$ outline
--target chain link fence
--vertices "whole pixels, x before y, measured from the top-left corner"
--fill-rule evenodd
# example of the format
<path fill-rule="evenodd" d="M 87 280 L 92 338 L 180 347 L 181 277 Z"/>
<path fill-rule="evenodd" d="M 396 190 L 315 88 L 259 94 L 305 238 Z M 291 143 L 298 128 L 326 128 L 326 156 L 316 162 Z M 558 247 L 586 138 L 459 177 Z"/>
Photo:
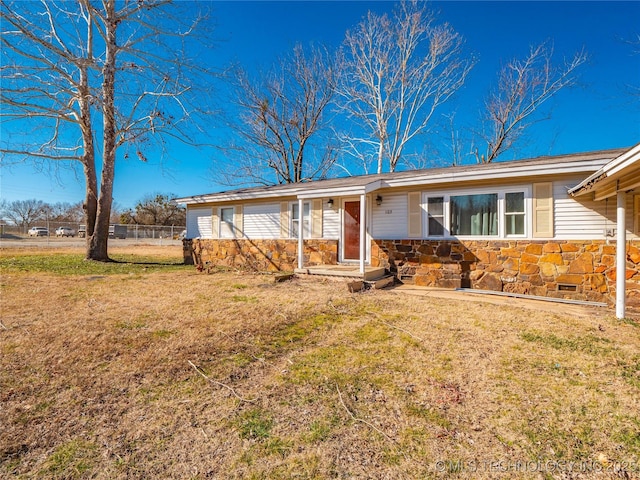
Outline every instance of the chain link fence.
<path fill-rule="evenodd" d="M 129 239 L 181 239 L 186 226 L 181 226 L 136 225 L 138 224 L 129 225 L 112 224 L 110 230 L 110 237 L 114 238 Z M 49 236 L 83 237 L 84 225 L 72 222 L 67 222 L 41 221 L 33 224 L 32 227 L 42 227 L 48 230 Z M 0 224 L 0 234 L 4 237 L 25 237 L 29 236 L 29 228 L 7 224 Z"/>
<path fill-rule="evenodd" d="M 127 225 L 127 238 L 138 239 L 180 239 L 184 236 L 185 226 L 158 226 L 136 225 Z"/>

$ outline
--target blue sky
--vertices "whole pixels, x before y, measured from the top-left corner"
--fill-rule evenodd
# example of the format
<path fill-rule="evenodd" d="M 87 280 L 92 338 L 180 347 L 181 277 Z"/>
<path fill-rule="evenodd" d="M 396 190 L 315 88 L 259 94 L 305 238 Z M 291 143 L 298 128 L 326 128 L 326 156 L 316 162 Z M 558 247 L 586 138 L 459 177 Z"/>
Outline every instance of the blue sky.
<path fill-rule="evenodd" d="M 482 108 L 482 100 L 502 63 L 516 56 L 523 57 L 531 45 L 552 40 L 558 61 L 584 47 L 590 56 L 588 63 L 581 68 L 580 86 L 562 92 L 552 102 L 552 119 L 535 125 L 530 132 L 530 143 L 516 153 L 519 157 L 578 152 L 630 146 L 640 141 L 640 97 L 629 94 L 630 85 L 640 89 L 640 43 L 633 46 L 627 43 L 640 35 L 640 2 L 474 2 L 449 1 L 431 3 L 441 20 L 447 22 L 466 39 L 466 47 L 478 60 L 465 85 L 453 101 L 456 107 L 456 118 L 461 127 L 472 124 Z M 209 2 L 221 41 L 203 60 L 221 68 L 231 61 L 238 61 L 247 69 L 266 67 L 278 56 L 288 53 L 295 43 L 319 42 L 334 48 L 341 43 L 347 29 L 354 27 L 369 10 L 380 13 L 392 10 L 393 2 L 300 2 L 242 2 Z M 160 161 L 150 154 L 148 163 L 119 159 L 116 169 L 114 200 L 121 209 L 131 207 L 144 195 L 152 193 L 171 193 L 182 196 L 223 190 L 229 188 L 215 182 L 211 167 L 221 154 L 215 150 L 197 150 L 177 144 L 171 147 L 171 159 Z M 40 170 L 26 164 L 15 166 L 2 165 L 0 184 L 0 197 L 9 200 L 35 198 L 49 203 L 82 201 L 84 189 L 81 171 L 63 167 Z"/>

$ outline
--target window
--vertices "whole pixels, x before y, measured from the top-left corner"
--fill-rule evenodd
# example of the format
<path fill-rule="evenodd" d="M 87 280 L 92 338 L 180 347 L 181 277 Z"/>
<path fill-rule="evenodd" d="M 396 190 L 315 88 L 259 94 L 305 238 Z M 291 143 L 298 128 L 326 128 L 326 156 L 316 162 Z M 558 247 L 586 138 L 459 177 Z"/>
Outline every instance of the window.
<path fill-rule="evenodd" d="M 511 185 L 505 188 L 460 191 L 430 191 L 422 194 L 420 214 L 423 215 L 422 221 L 425 226 L 423 233 L 427 238 L 478 237 L 497 237 L 501 238 L 520 237 L 533 234 L 532 221 L 532 209 L 533 205 L 532 188 L 527 185 Z M 409 214 L 408 224 L 411 228 L 412 218 Z M 411 196 L 407 205 L 411 208 Z"/>
<path fill-rule="evenodd" d="M 297 238 L 299 233 L 299 216 L 299 205 L 297 202 L 291 204 L 291 230 L 290 228 L 292 238 Z M 308 202 L 303 204 L 303 238 L 310 238 L 310 205 Z"/>
<path fill-rule="evenodd" d="M 220 208 L 220 238 L 235 238 L 234 229 L 234 207 L 228 208 Z"/>
<path fill-rule="evenodd" d="M 498 236 L 498 194 L 478 194 L 474 195 L 450 196 L 450 227 L 451 235 L 455 236 L 460 235 L 471 235 L 494 236 Z"/>
<path fill-rule="evenodd" d="M 428 236 L 444 236 L 444 225 L 445 221 L 444 214 L 444 197 L 431 197 L 427 199 L 428 225 Z"/>
<path fill-rule="evenodd" d="M 507 236 L 514 235 L 525 235 L 525 197 L 524 192 L 505 193 L 505 233 Z"/>

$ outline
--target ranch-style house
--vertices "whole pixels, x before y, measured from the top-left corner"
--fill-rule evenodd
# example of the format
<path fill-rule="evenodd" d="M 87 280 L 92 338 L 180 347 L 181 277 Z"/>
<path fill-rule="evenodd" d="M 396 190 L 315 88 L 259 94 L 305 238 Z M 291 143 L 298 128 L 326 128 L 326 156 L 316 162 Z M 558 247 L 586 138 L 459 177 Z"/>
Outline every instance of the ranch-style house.
<path fill-rule="evenodd" d="M 340 275 L 371 279 L 390 273 L 400 281 L 424 286 L 476 289 L 615 304 L 617 317 L 624 318 L 626 305 L 640 306 L 640 143 L 631 148 L 535 158 L 516 161 L 348 177 L 302 183 L 240 189 L 175 199 L 187 205 L 187 232 L 184 244 L 186 259 L 202 266 L 222 265 L 264 271 L 287 271 L 307 274 Z"/>

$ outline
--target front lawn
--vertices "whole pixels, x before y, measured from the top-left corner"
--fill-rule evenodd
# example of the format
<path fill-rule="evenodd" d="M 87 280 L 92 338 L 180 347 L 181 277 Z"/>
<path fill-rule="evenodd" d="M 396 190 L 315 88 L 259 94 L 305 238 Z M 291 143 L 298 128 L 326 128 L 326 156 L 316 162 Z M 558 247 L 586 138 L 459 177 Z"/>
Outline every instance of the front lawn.
<path fill-rule="evenodd" d="M 350 294 L 342 284 L 296 280 L 275 284 L 269 276 L 232 273 L 205 274 L 158 259 L 144 267 L 142 259 L 89 271 L 81 259 L 9 259 L 2 257 L 0 349 L 0 477 L 35 478 L 377 478 L 607 478 L 623 466 L 631 479 L 640 475 L 640 329 L 637 323 L 617 321 L 613 316 L 575 317 L 471 301 L 462 302 L 404 294 L 395 290 Z"/>

